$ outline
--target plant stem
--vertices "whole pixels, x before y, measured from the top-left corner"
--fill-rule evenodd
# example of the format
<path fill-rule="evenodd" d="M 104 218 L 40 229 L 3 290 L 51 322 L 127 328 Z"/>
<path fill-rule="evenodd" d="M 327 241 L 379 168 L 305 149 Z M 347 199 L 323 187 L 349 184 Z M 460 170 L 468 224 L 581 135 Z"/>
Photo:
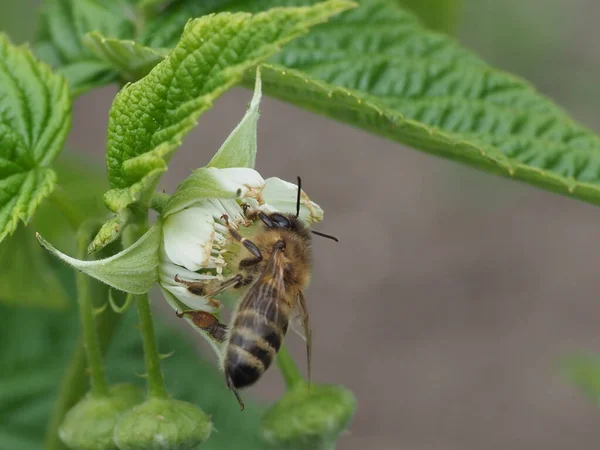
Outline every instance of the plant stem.
<path fill-rule="evenodd" d="M 109 389 L 104 367 L 101 349 L 96 327 L 94 313 L 94 307 L 92 303 L 91 286 L 91 280 L 88 275 L 79 271 L 76 275 L 76 283 L 82 332 L 83 347 L 85 351 L 90 375 L 91 393 L 97 397 L 104 397 L 109 395 Z M 87 248 L 92 234 L 95 229 L 83 223 L 78 234 L 78 257 L 83 260 L 87 253 Z"/>
<path fill-rule="evenodd" d="M 139 326 L 142 337 L 144 355 L 145 367 L 147 375 L 147 382 L 148 396 L 154 398 L 168 398 L 160 363 L 160 358 L 155 337 L 153 321 L 148 294 L 137 295 L 136 301 L 139 320 Z M 148 229 L 147 221 L 143 220 L 125 229 L 123 235 L 123 242 L 125 247 L 129 246 L 139 239 Z"/>
<path fill-rule="evenodd" d="M 137 309 L 140 322 L 139 326 L 142 335 L 144 356 L 147 379 L 148 396 L 154 398 L 167 398 L 168 396 L 163 377 L 160 361 L 160 357 L 157 346 L 155 336 L 153 323 L 148 294 L 137 296 Z"/>
<path fill-rule="evenodd" d="M 285 382 L 288 391 L 293 389 L 299 384 L 304 383 L 304 379 L 292 357 L 286 347 L 283 344 L 277 355 L 277 363 Z"/>
<path fill-rule="evenodd" d="M 52 202 L 68 221 L 73 230 L 77 230 L 82 222 L 84 221 L 84 217 L 80 213 L 73 205 L 73 203 L 64 189 L 60 186 L 56 186 L 50 195 L 49 198 Z"/>
<path fill-rule="evenodd" d="M 67 450 L 58 435 L 58 429 L 68 411 L 81 399 L 88 389 L 88 384 L 85 372 L 86 366 L 86 355 L 83 346 L 83 339 L 81 336 L 73 352 L 69 363 L 61 381 L 60 387 L 50 419 L 47 426 L 44 447 L 45 450 Z M 100 316 L 96 322 L 98 333 L 101 354 L 105 355 L 121 317 L 109 309 Z"/>

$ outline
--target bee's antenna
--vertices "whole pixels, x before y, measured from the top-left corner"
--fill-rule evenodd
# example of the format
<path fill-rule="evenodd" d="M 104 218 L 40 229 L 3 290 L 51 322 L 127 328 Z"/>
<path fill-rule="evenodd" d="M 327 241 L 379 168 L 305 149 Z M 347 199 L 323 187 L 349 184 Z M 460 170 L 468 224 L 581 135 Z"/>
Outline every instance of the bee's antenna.
<path fill-rule="evenodd" d="M 330 239 L 336 242 L 339 242 L 339 239 L 331 235 L 326 234 L 312 230 L 311 229 L 311 233 L 325 238 Z"/>
<path fill-rule="evenodd" d="M 300 176 L 297 177 L 298 183 L 297 199 L 296 206 L 296 218 L 299 217 L 300 211 L 301 190 L 301 180 Z"/>
<path fill-rule="evenodd" d="M 298 183 L 298 189 L 296 207 L 296 217 L 299 217 L 301 203 L 300 205 L 301 195 L 301 180 L 300 176 L 297 177 Z M 311 233 L 329 239 L 336 241 L 334 242 L 339 242 L 339 241 L 336 237 L 326 234 L 311 230 Z"/>

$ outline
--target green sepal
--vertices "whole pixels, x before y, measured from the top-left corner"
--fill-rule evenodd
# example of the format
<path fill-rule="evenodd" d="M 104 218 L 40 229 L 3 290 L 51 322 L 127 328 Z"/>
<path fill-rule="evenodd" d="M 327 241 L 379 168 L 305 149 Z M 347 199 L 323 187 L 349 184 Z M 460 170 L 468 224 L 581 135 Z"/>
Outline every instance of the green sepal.
<path fill-rule="evenodd" d="M 119 450 L 146 450 L 150 449 L 173 450 L 194 449 L 200 444 L 207 440 L 212 431 L 213 426 L 209 416 L 196 406 L 190 403 L 178 400 L 159 398 L 151 398 L 127 413 L 120 419 L 115 429 L 114 438 Z"/>
<path fill-rule="evenodd" d="M 259 116 L 259 106 L 262 94 L 261 89 L 260 67 L 256 70 L 254 94 L 249 107 L 244 117 L 230 134 L 218 151 L 212 158 L 207 167 L 223 168 L 236 167 L 241 167 L 254 168 L 255 164 L 257 149 L 257 124 Z"/>
<path fill-rule="evenodd" d="M 125 227 L 133 217 L 132 213 L 127 209 L 119 212 L 111 219 L 102 225 L 102 226 L 90 244 L 87 249 L 87 253 L 90 254 L 97 252 L 116 240 L 121 236 L 122 232 Z"/>
<path fill-rule="evenodd" d="M 119 253 L 108 258 L 88 261 L 75 259 L 59 251 L 37 233 L 36 235 L 41 245 L 54 255 L 69 265 L 116 289 L 133 294 L 146 294 L 158 280 L 159 248 L 162 235 L 161 221 L 157 221 L 137 242 Z"/>
<path fill-rule="evenodd" d="M 136 386 L 128 384 L 122 384 L 111 387 L 109 397 L 95 397 L 90 392 L 69 411 L 59 429 L 59 435 L 62 441 L 70 448 L 81 450 L 118 450 L 113 438 L 115 427 L 119 418 L 127 411 L 143 401 L 144 397 L 143 391 Z"/>
<path fill-rule="evenodd" d="M 354 394 L 343 386 L 309 384 L 301 382 L 285 394 L 273 407 L 268 410 L 262 418 L 260 432 L 264 441 L 273 447 L 280 450 L 287 449 L 292 450 L 311 449 L 315 450 L 332 448 L 342 432 L 347 428 L 356 408 L 356 400 Z"/>

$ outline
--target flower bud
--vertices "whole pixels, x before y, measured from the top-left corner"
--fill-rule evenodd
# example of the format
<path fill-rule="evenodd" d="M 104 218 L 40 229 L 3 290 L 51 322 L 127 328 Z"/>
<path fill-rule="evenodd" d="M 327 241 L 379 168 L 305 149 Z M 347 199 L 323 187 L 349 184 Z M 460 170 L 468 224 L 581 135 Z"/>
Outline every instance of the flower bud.
<path fill-rule="evenodd" d="M 136 386 L 124 384 L 111 387 L 109 397 L 93 397 L 90 392 L 68 412 L 59 430 L 59 435 L 62 441 L 70 448 L 82 450 L 117 450 L 113 437 L 115 425 L 122 414 L 143 400 L 144 396 L 142 391 Z"/>
<path fill-rule="evenodd" d="M 191 450 L 209 438 L 212 430 L 212 425 L 210 417 L 193 404 L 177 400 L 157 398 L 151 398 L 122 416 L 115 429 L 114 438 L 119 450 Z"/>
<path fill-rule="evenodd" d="M 342 386 L 326 385 L 310 385 L 302 383 L 288 392 L 263 416 L 261 424 L 261 434 L 264 440 L 274 448 L 281 449 L 326 449 L 333 448 L 336 441 L 348 424 L 356 408 L 356 400 L 352 392 Z"/>

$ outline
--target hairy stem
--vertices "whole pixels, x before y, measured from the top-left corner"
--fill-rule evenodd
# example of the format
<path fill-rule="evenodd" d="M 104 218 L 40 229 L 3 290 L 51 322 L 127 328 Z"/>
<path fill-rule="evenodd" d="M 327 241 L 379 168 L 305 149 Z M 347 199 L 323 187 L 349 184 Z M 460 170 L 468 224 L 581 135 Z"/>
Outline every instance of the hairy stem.
<path fill-rule="evenodd" d="M 83 338 L 80 338 L 73 352 L 69 363 L 61 381 L 59 390 L 51 416 L 47 426 L 44 446 L 44 450 L 67 450 L 58 435 L 58 429 L 66 414 L 83 396 L 87 392 L 88 386 L 88 382 L 85 370 L 86 368 L 86 356 L 83 345 Z M 121 316 L 113 312 L 109 309 L 100 316 L 96 322 L 100 346 L 101 355 L 105 354 L 113 337 Z"/>
<path fill-rule="evenodd" d="M 136 300 L 139 320 L 139 327 L 142 335 L 144 356 L 147 379 L 148 396 L 154 398 L 168 398 L 160 363 L 160 356 L 157 346 L 155 337 L 153 321 L 151 312 L 148 294 L 143 295 L 137 296 Z"/>
<path fill-rule="evenodd" d="M 104 367 L 101 348 L 95 322 L 94 311 L 94 306 L 92 302 L 91 281 L 92 281 L 88 275 L 82 272 L 78 272 L 76 276 L 77 295 L 78 299 L 82 332 L 83 347 L 85 351 L 89 370 L 92 396 L 103 397 L 108 396 L 109 392 L 109 388 Z M 78 257 L 83 260 L 87 253 L 87 247 L 89 243 L 92 229 L 84 224 L 81 228 L 78 238 Z"/>
<path fill-rule="evenodd" d="M 139 326 L 142 337 L 145 366 L 147 377 L 147 382 L 148 396 L 156 398 L 164 398 L 168 397 L 160 362 L 161 359 L 159 354 L 155 337 L 153 321 L 148 294 L 136 296 L 137 309 L 139 320 Z M 148 230 L 147 220 L 144 220 L 140 223 L 134 223 L 125 229 L 123 235 L 124 246 L 128 247 L 140 238 Z"/>
<path fill-rule="evenodd" d="M 304 379 L 296 364 L 293 359 L 286 347 L 283 344 L 278 353 L 277 358 L 277 363 L 280 370 L 284 379 L 287 389 L 290 390 L 297 386 L 299 384 L 303 383 Z"/>

